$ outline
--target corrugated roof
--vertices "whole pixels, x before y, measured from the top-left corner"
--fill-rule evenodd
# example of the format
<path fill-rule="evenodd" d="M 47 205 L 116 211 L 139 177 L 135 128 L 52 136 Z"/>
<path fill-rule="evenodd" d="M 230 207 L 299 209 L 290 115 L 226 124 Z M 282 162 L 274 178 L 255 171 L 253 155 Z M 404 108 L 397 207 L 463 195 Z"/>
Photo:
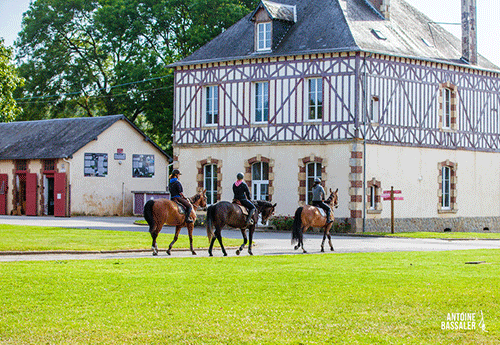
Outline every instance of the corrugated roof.
<path fill-rule="evenodd" d="M 273 51 L 264 53 L 254 51 L 254 24 L 251 20 L 251 14 L 247 16 L 188 57 L 170 66 L 220 61 L 279 56 L 297 55 L 326 52 L 364 51 L 462 65 L 467 65 L 461 59 L 461 40 L 457 38 L 440 26 L 432 23 L 430 19 L 403 0 L 391 0 L 390 19 L 386 20 L 364 0 L 279 0 L 282 5 L 296 6 L 297 19 L 280 43 Z M 500 68 L 479 55 L 477 68 L 500 71 Z M 384 38 L 376 37 L 378 31 Z"/>
<path fill-rule="evenodd" d="M 125 120 L 150 141 L 145 134 L 134 125 L 123 115 L 114 115 L 112 116 L 56 119 L 47 120 L 0 123 L 0 160 L 21 159 L 47 159 L 64 158 L 69 157 L 93 140 L 97 139 L 100 134 L 119 120 Z M 171 159 L 164 151 L 151 141 L 164 155 Z"/>

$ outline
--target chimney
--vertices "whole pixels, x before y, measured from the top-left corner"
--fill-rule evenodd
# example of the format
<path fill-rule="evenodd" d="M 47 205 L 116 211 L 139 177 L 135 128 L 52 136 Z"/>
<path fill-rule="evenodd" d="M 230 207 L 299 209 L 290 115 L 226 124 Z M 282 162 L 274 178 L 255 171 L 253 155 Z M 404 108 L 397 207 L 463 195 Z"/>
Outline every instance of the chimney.
<path fill-rule="evenodd" d="M 476 0 L 462 0 L 462 59 L 470 64 L 475 65 L 477 64 L 477 37 L 476 14 Z"/>
<path fill-rule="evenodd" d="M 389 20 L 390 18 L 390 0 L 368 0 L 369 4 L 373 6 L 384 18 L 385 20 Z"/>

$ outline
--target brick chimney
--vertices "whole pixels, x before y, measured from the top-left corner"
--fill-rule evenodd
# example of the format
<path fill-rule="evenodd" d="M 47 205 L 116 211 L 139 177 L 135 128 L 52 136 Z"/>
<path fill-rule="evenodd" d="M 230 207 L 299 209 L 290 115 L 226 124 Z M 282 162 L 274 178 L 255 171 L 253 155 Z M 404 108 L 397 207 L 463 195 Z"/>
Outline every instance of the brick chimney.
<path fill-rule="evenodd" d="M 470 64 L 475 65 L 477 64 L 477 43 L 476 0 L 462 0 L 462 59 Z"/>
<path fill-rule="evenodd" d="M 383 17 L 387 20 L 391 19 L 390 18 L 390 0 L 368 0 L 368 1 Z"/>

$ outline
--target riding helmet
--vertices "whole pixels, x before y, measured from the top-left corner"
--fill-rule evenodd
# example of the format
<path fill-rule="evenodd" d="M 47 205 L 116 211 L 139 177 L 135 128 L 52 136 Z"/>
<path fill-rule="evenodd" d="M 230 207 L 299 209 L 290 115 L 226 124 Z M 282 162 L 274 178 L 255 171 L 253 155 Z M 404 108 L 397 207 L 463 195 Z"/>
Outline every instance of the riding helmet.
<path fill-rule="evenodd" d="M 315 178 L 314 183 L 315 181 L 315 184 L 321 183 L 321 179 L 319 178 Z"/>
<path fill-rule="evenodd" d="M 236 177 L 237 177 L 238 180 L 242 180 L 244 177 L 243 173 L 239 172 Z"/>

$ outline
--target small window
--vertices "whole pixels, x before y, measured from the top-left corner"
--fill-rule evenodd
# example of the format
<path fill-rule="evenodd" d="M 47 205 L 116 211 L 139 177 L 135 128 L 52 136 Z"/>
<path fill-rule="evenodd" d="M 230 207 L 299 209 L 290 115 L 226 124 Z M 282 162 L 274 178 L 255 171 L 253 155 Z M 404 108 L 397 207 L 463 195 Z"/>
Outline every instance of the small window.
<path fill-rule="evenodd" d="M 314 180 L 317 178 L 321 179 L 322 175 L 322 164 L 320 163 L 308 163 L 306 166 L 306 191 L 307 189 L 306 198 L 306 203 L 309 204 L 312 202 L 312 188 L 314 184 Z"/>
<path fill-rule="evenodd" d="M 451 207 L 451 200 L 450 196 L 451 186 L 451 168 L 448 166 L 443 166 L 442 169 L 442 209 L 450 209 Z"/>
<path fill-rule="evenodd" d="M 218 86 L 207 86 L 205 95 L 206 97 L 205 121 L 205 125 L 213 125 L 218 123 Z"/>
<path fill-rule="evenodd" d="M 379 122 L 379 97 L 377 96 L 372 96 L 370 100 L 370 114 L 369 114 L 371 123 L 372 122 L 377 123 Z"/>
<path fill-rule="evenodd" d="M 443 91 L 443 128 L 447 129 L 451 128 L 451 119 L 452 115 L 451 106 L 452 90 L 448 88 L 444 88 Z"/>
<path fill-rule="evenodd" d="M 373 185 L 370 188 L 370 210 L 376 210 L 377 208 L 376 198 L 377 194 L 377 186 Z"/>
<path fill-rule="evenodd" d="M 84 176 L 89 177 L 104 177 L 108 175 L 108 154 L 104 153 L 85 153 L 84 158 Z"/>
<path fill-rule="evenodd" d="M 387 38 L 380 30 L 372 29 L 371 31 L 373 35 L 377 38 L 381 40 L 387 40 Z"/>
<path fill-rule="evenodd" d="M 140 154 L 134 154 L 132 158 L 132 170 L 133 168 L 132 176 L 139 178 L 147 178 L 154 177 L 155 170 L 154 159 L 154 155 Z"/>
<path fill-rule="evenodd" d="M 43 163 L 44 171 L 54 171 L 55 169 L 55 160 L 51 159 L 46 159 L 42 161 L 44 162 Z"/>
<path fill-rule="evenodd" d="M 208 164 L 203 167 L 204 177 L 203 175 L 204 181 L 204 189 L 206 189 L 207 205 L 211 205 L 217 202 L 217 165 L 213 164 Z"/>
<path fill-rule="evenodd" d="M 258 23 L 257 26 L 257 50 L 260 51 L 270 50 L 271 48 L 271 22 L 266 22 L 268 23 Z"/>
<path fill-rule="evenodd" d="M 269 111 L 269 82 L 260 82 L 255 84 L 255 122 L 259 123 L 268 121 Z"/>
<path fill-rule="evenodd" d="M 17 160 L 15 164 L 16 166 L 16 170 L 19 171 L 26 171 L 27 169 L 27 160 Z"/>
<path fill-rule="evenodd" d="M 309 98 L 308 96 L 309 104 L 309 120 L 317 120 L 322 119 L 323 107 L 323 91 L 322 78 L 315 78 L 313 79 L 309 79 Z"/>

